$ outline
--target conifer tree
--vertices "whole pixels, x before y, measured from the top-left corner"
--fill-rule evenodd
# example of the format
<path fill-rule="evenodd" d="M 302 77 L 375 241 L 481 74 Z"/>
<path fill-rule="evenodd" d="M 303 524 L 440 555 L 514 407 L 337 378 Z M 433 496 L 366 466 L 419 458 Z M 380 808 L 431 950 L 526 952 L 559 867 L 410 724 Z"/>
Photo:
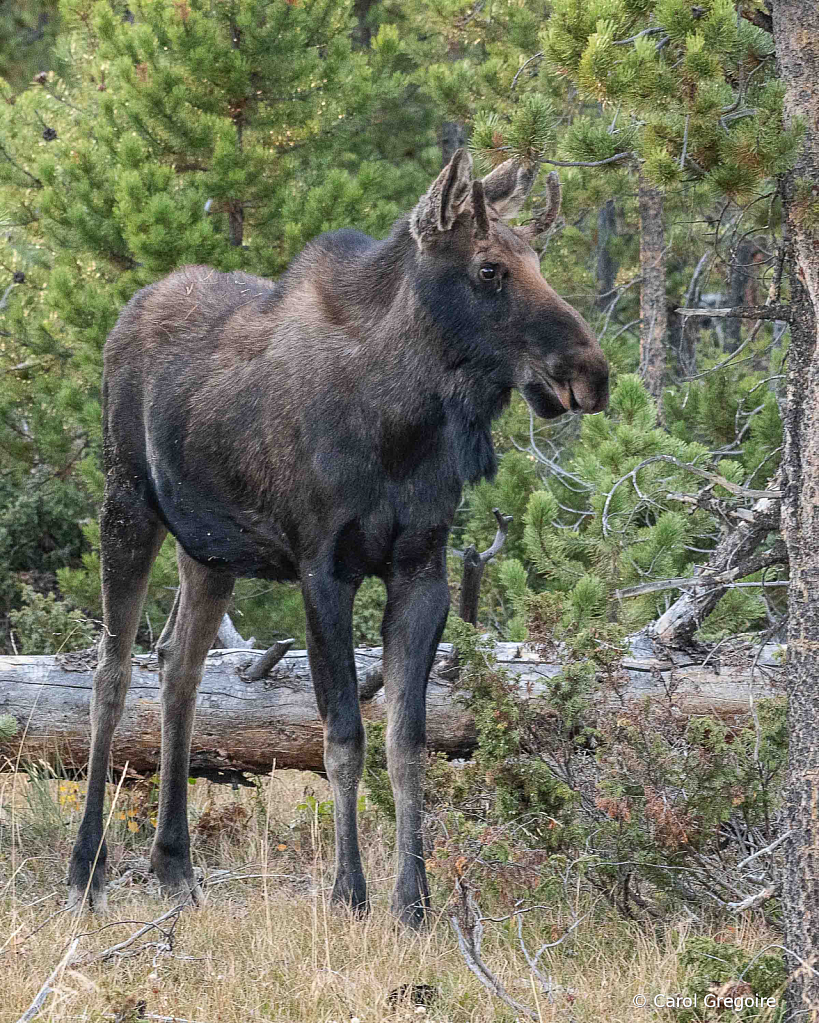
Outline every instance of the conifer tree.
<path fill-rule="evenodd" d="M 407 75 L 407 60 L 396 31 L 384 25 L 365 49 L 352 47 L 351 34 L 356 25 L 352 2 L 309 0 L 301 3 L 200 0 L 147 0 L 127 6 L 102 0 L 83 0 L 63 4 L 63 30 L 49 72 L 0 112 L 0 190 L 6 231 L 0 240 L 0 263 L 5 269 L 3 368 L 8 382 L 0 399 L 0 437 L 17 479 L 31 485 L 33 469 L 61 493 L 53 501 L 76 508 L 71 519 L 88 518 L 85 533 L 94 550 L 94 511 L 100 496 L 100 387 L 102 346 L 123 304 L 138 289 L 184 263 L 207 263 L 221 270 L 242 269 L 275 278 L 310 238 L 324 230 L 350 225 L 379 236 L 420 195 L 437 169 L 436 108 Z M 81 601 L 98 594 L 93 552 L 79 569 L 76 525 L 63 587 Z M 174 575 L 172 543 L 168 543 L 157 565 L 147 611 L 157 620 L 168 609 Z M 265 628 L 299 629 L 291 592 L 278 591 L 286 613 L 247 623 L 263 639 Z M 240 583 L 240 596 L 263 589 Z M 25 527 L 15 519 L 11 535 Z"/>

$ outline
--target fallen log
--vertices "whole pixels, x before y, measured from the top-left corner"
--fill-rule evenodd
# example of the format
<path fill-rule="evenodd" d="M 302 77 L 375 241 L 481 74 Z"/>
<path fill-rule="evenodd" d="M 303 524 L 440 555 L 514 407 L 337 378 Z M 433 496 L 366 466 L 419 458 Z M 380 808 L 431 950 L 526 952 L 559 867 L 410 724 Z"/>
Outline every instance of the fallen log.
<path fill-rule="evenodd" d="M 323 771 L 322 730 L 315 703 L 306 652 L 289 650 L 265 679 L 249 680 L 249 670 L 264 651 L 212 650 L 206 661 L 197 700 L 197 715 L 192 747 L 191 774 L 225 780 L 269 772 L 273 766 Z M 0 657 L 0 722 L 9 714 L 17 724 L 0 731 L 0 767 L 39 761 L 68 770 L 82 770 L 87 763 L 90 739 L 89 709 L 95 653 L 91 650 L 68 655 Z M 766 646 L 754 665 L 754 648 L 719 653 L 703 664 L 682 653 L 658 649 L 646 634 L 633 638 L 631 653 L 622 663 L 624 686 L 618 693 L 600 693 L 601 702 L 672 692 L 679 714 L 712 714 L 739 720 L 749 714 L 749 693 L 756 699 L 778 693 L 782 647 Z M 159 666 L 154 655 L 134 656 L 133 679 L 121 723 L 115 735 L 112 754 L 115 770 L 127 764 L 139 774 L 157 770 L 160 746 Z M 433 672 L 428 689 L 427 739 L 429 748 L 452 758 L 469 757 L 477 743 L 474 722 L 454 682 Z M 560 671 L 560 664 L 542 660 L 526 644 L 498 643 L 496 649 L 497 661 L 516 678 L 522 698 L 533 699 L 545 694 L 548 678 Z M 370 685 L 360 702 L 365 721 L 385 720 L 385 692 Z M 381 649 L 356 649 L 357 674 L 363 682 L 379 673 Z M 438 652 L 445 662 L 452 648 L 443 643 Z"/>

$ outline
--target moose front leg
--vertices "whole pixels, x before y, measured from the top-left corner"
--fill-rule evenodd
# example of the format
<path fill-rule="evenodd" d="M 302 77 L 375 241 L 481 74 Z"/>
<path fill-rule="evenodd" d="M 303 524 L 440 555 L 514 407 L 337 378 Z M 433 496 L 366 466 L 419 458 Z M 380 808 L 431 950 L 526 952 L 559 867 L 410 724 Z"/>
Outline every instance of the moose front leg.
<path fill-rule="evenodd" d="M 307 648 L 318 707 L 324 728 L 324 765 L 333 791 L 335 831 L 335 879 L 331 898 L 361 914 L 368 909 L 366 884 L 361 863 L 357 829 L 357 810 L 358 788 L 364 767 L 365 735 L 359 705 L 352 633 L 352 609 L 356 586 L 334 577 L 327 567 L 315 565 L 301 574 L 307 622 Z"/>
<path fill-rule="evenodd" d="M 415 928 L 423 926 L 430 903 L 422 841 L 422 820 L 426 751 L 426 689 L 428 677 L 448 613 L 449 594 L 442 554 L 432 569 L 403 573 L 396 571 L 387 582 L 388 599 L 382 627 L 384 646 L 384 673 L 388 721 L 386 737 L 387 764 L 395 801 L 398 856 L 397 878 L 391 901 L 391 910 L 403 923 Z"/>

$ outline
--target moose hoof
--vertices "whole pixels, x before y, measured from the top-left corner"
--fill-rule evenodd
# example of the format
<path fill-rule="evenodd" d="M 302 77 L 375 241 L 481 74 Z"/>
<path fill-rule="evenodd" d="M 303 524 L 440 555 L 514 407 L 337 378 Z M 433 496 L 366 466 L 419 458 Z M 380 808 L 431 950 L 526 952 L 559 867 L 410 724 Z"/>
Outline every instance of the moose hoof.
<path fill-rule="evenodd" d="M 97 887 L 76 886 L 72 884 L 69 890 L 69 894 L 66 906 L 67 911 L 79 913 L 84 907 L 96 913 L 104 913 L 107 909 L 107 897 L 104 882 Z"/>
<path fill-rule="evenodd" d="M 357 916 L 362 917 L 369 912 L 366 884 L 363 874 L 359 873 L 352 875 L 337 875 L 331 897 L 333 902 L 350 910 Z"/>
<path fill-rule="evenodd" d="M 161 894 L 166 898 L 174 900 L 190 899 L 194 907 L 202 906 L 204 899 L 203 892 L 193 870 L 189 856 L 179 855 L 154 847 L 151 853 L 151 868 L 159 880 Z"/>
<path fill-rule="evenodd" d="M 106 852 L 104 843 L 101 848 L 97 841 L 86 840 L 79 837 L 72 853 L 69 868 L 69 893 L 66 909 L 77 913 L 84 908 L 103 913 L 107 907 L 107 897 L 105 887 L 105 870 Z"/>
<path fill-rule="evenodd" d="M 429 894 L 425 880 L 421 881 L 416 875 L 404 881 L 400 878 L 393 892 L 390 909 L 392 914 L 400 923 L 409 928 L 416 931 L 425 929 L 428 923 L 428 916 L 431 906 Z"/>

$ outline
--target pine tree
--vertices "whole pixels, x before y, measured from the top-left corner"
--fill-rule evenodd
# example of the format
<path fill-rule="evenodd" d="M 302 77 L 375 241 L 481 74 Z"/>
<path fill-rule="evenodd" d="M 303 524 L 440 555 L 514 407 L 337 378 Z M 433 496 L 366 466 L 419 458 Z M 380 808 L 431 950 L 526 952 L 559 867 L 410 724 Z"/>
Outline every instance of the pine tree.
<path fill-rule="evenodd" d="M 438 167 L 437 108 L 409 77 L 409 64 L 396 31 L 386 24 L 377 31 L 366 50 L 352 46 L 353 4 L 324 0 L 290 3 L 147 0 L 127 7 L 102 0 L 82 0 L 62 7 L 63 29 L 49 73 L 0 111 L 0 190 L 7 233 L 0 240 L 0 262 L 7 270 L 2 361 L 8 384 L 0 398 L 0 440 L 11 460 L 15 482 L 33 486 L 31 471 L 42 474 L 77 511 L 71 518 L 93 518 L 100 495 L 100 387 L 102 346 L 123 305 L 137 289 L 185 263 L 197 262 L 276 277 L 309 239 L 321 231 L 350 225 L 379 236 L 421 194 Z M 263 639 L 273 629 L 298 633 L 303 626 L 294 593 L 276 587 L 281 613 L 271 614 L 270 587 L 241 582 L 236 595 L 245 612 L 244 628 Z M 91 550 L 80 567 L 77 527 L 61 579 L 64 589 L 94 613 L 97 599 L 94 522 L 84 528 Z M 156 621 L 168 610 L 174 576 L 172 543 L 168 542 L 157 564 L 147 612 Z M 20 590 L 9 582 L 9 601 Z"/>

